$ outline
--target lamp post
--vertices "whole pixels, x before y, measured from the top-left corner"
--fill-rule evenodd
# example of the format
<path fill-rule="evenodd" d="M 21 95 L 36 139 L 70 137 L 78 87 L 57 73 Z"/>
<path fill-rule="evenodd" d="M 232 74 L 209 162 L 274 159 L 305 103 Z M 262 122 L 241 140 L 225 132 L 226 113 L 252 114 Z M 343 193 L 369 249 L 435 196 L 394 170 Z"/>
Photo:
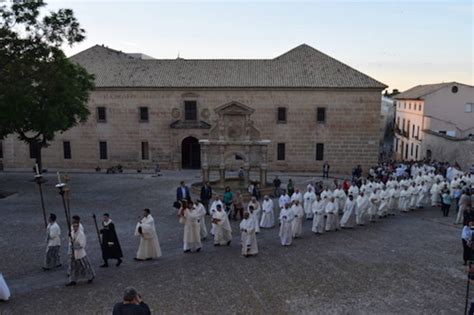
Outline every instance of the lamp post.
<path fill-rule="evenodd" d="M 36 173 L 34 177 L 34 180 L 38 186 L 40 194 L 41 205 L 43 214 L 44 224 L 46 228 L 47 226 L 46 212 L 45 209 L 44 200 L 42 188 L 42 184 L 48 181 L 44 179 L 43 178 L 42 173 L 41 175 L 38 168 L 38 164 L 35 165 Z"/>

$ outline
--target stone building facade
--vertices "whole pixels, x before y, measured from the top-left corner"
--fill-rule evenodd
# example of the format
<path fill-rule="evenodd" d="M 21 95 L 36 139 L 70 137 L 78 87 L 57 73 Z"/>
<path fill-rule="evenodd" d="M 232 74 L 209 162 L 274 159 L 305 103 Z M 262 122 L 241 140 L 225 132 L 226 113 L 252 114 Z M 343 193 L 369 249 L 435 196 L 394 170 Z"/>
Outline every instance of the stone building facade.
<path fill-rule="evenodd" d="M 359 164 L 366 168 L 377 162 L 379 146 L 381 91 L 387 86 L 306 45 L 302 45 L 274 59 L 264 60 L 168 60 L 142 59 L 101 46 L 95 46 L 71 58 L 96 75 L 96 89 L 91 93 L 89 104 L 91 115 L 87 122 L 58 135 L 48 148 L 43 150 L 43 162 L 45 168 L 84 169 L 103 168 L 118 164 L 128 168 L 153 168 L 158 162 L 163 169 L 201 168 L 201 151 L 199 140 L 208 139 L 211 131 L 220 121 L 216 109 L 232 102 L 241 104 L 252 111 L 252 124 L 261 139 L 268 139 L 267 165 L 269 170 L 320 171 L 324 161 L 329 161 L 332 172 L 349 172 L 354 165 Z M 10 136 L 2 142 L 2 161 L 6 169 L 31 167 L 34 163 L 27 145 Z M 232 168 L 238 166 L 243 159 L 237 152 L 226 157 L 225 163 Z"/>

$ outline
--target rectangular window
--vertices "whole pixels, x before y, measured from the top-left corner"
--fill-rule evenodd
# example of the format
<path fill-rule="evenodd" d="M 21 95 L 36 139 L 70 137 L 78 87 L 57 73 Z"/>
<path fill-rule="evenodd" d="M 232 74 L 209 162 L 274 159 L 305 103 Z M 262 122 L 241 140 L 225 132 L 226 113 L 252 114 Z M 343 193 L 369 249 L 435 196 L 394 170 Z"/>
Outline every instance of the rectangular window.
<path fill-rule="evenodd" d="M 320 123 L 324 123 L 326 120 L 326 108 L 322 107 L 318 107 L 317 110 L 317 122 Z"/>
<path fill-rule="evenodd" d="M 407 133 L 406 137 L 409 138 L 410 136 L 410 120 L 408 120 L 407 123 Z"/>
<path fill-rule="evenodd" d="M 419 135 L 420 130 L 420 126 L 417 126 L 417 139 L 420 139 L 420 133 Z"/>
<path fill-rule="evenodd" d="M 278 143 L 277 146 L 277 160 L 285 160 L 285 143 Z"/>
<path fill-rule="evenodd" d="M 406 103 L 404 103 L 404 109 L 406 109 Z"/>
<path fill-rule="evenodd" d="M 197 102 L 195 101 L 186 101 L 184 102 L 185 108 L 185 120 L 189 121 L 193 121 L 197 120 Z"/>
<path fill-rule="evenodd" d="M 397 117 L 397 121 L 396 125 L 399 130 L 400 128 L 400 117 Z"/>
<path fill-rule="evenodd" d="M 324 144 L 322 143 L 317 143 L 316 146 L 316 160 L 318 161 L 322 161 L 324 158 Z"/>
<path fill-rule="evenodd" d="M 142 160 L 149 160 L 149 146 L 148 142 L 141 142 L 141 148 L 142 156 Z"/>
<path fill-rule="evenodd" d="M 287 115 L 286 108 L 282 107 L 278 107 L 277 116 L 277 122 L 280 123 L 286 123 L 287 117 Z"/>
<path fill-rule="evenodd" d="M 100 122 L 105 122 L 106 120 L 106 108 L 104 107 L 97 107 L 97 120 Z"/>
<path fill-rule="evenodd" d="M 420 146 L 416 145 L 415 154 L 415 160 L 418 160 L 418 157 L 419 147 Z"/>
<path fill-rule="evenodd" d="M 71 148 L 70 141 L 63 141 L 63 153 L 64 159 L 71 159 Z"/>
<path fill-rule="evenodd" d="M 403 118 L 403 123 L 402 130 L 404 133 L 405 129 L 405 118 Z"/>
<path fill-rule="evenodd" d="M 416 137 L 415 132 L 415 126 L 413 123 L 412 133 L 412 137 Z"/>
<path fill-rule="evenodd" d="M 474 103 L 466 103 L 465 105 L 464 112 L 466 113 L 470 113 L 472 112 L 473 104 Z"/>
<path fill-rule="evenodd" d="M 148 122 L 149 118 L 148 107 L 140 107 L 140 121 L 143 122 Z"/>
<path fill-rule="evenodd" d="M 411 143 L 410 151 L 410 155 L 413 156 L 413 153 L 414 145 L 415 144 Z"/>
<path fill-rule="evenodd" d="M 421 111 L 422 105 L 420 103 L 418 106 L 418 110 Z"/>
<path fill-rule="evenodd" d="M 395 138 L 395 146 L 394 151 L 397 152 L 398 152 L 398 145 L 399 139 L 397 138 Z"/>
<path fill-rule="evenodd" d="M 411 103 L 409 103 L 408 106 L 409 106 L 409 110 L 411 110 Z"/>
<path fill-rule="evenodd" d="M 36 159 L 36 152 L 35 147 L 33 143 L 29 143 L 29 153 L 30 159 Z"/>
<path fill-rule="evenodd" d="M 100 141 L 99 143 L 100 157 L 101 160 L 105 160 L 108 159 L 107 144 L 108 143 L 104 141 Z"/>

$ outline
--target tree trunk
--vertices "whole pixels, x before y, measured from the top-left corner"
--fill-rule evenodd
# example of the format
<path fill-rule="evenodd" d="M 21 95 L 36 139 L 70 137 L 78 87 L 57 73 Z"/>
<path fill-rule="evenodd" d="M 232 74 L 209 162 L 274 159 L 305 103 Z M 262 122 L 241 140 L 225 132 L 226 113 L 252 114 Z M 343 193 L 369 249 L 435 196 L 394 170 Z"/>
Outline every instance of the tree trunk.
<path fill-rule="evenodd" d="M 41 175 L 43 171 L 42 164 L 42 145 L 37 142 L 35 142 L 33 144 L 35 153 L 36 163 L 38 164 L 38 168 Z"/>

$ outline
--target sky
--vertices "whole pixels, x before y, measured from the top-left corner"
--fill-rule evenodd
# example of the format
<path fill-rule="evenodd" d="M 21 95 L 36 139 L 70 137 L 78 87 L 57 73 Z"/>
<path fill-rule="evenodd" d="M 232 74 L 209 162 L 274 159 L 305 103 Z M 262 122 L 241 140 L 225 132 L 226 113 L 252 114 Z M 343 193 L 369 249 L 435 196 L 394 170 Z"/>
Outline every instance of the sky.
<path fill-rule="evenodd" d="M 103 44 L 111 48 L 127 52 L 140 52 L 156 58 L 172 59 L 177 57 L 193 59 L 271 59 L 303 43 L 313 47 L 388 85 L 390 90 L 395 88 L 402 91 L 419 84 L 423 84 L 454 81 L 474 85 L 474 0 L 424 1 L 385 1 L 381 0 L 359 1 L 262 1 L 149 1 L 74 0 L 70 1 L 50 0 L 46 9 L 72 8 L 87 33 L 85 41 L 72 47 L 63 47 L 69 56 L 97 44 Z"/>

